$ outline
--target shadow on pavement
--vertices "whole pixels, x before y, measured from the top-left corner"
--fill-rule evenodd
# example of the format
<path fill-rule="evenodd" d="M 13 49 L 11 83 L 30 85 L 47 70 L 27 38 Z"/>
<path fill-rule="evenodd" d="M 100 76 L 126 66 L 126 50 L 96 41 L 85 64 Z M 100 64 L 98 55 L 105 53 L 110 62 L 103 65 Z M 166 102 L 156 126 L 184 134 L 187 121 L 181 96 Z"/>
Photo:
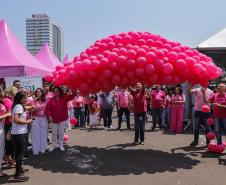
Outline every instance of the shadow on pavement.
<path fill-rule="evenodd" d="M 182 151 L 181 150 L 185 152 L 186 152 L 186 156 L 199 156 L 203 158 L 209 158 L 214 159 L 214 158 L 218 160 L 218 164 L 222 165 L 226 165 L 226 159 L 223 158 L 221 158 L 226 156 L 226 153 L 213 153 L 208 151 L 206 146 L 199 147 L 195 147 L 185 146 L 186 147 L 182 147 L 171 149 L 171 152 L 175 154 L 177 150 L 178 151 Z"/>
<path fill-rule="evenodd" d="M 72 173 L 85 174 L 107 176 L 125 175 L 132 174 L 138 175 L 144 173 L 152 174 L 157 173 L 162 173 L 167 171 L 171 172 L 175 172 L 180 169 L 191 169 L 195 166 L 199 164 L 200 161 L 191 158 L 183 153 L 176 153 L 174 154 L 157 150 L 147 149 L 122 149 L 129 146 L 129 144 L 125 144 L 118 148 L 105 148 L 89 147 L 81 146 L 67 147 L 65 152 L 56 151 L 39 156 L 32 156 L 24 162 L 25 164 L 44 171 L 50 171 L 54 173 Z"/>

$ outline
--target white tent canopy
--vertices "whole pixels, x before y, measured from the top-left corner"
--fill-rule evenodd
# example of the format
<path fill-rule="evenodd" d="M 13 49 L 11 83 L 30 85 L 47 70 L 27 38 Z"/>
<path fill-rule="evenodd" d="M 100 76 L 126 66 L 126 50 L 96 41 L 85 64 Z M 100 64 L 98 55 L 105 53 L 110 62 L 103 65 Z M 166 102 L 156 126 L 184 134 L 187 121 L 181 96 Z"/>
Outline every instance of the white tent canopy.
<path fill-rule="evenodd" d="M 206 48 L 207 50 L 207 48 L 216 49 L 226 49 L 226 28 L 222 30 L 206 40 L 200 44 L 198 45 L 198 49 Z"/>

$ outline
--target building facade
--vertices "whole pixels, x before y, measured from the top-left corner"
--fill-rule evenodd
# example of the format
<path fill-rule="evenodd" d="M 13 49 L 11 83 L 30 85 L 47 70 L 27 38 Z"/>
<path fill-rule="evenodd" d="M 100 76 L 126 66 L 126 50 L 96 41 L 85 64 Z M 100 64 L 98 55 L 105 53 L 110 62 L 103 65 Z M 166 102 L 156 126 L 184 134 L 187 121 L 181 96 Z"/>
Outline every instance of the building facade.
<path fill-rule="evenodd" d="M 33 14 L 31 18 L 27 18 L 26 21 L 26 45 L 29 52 L 34 55 L 38 52 L 45 42 L 49 42 L 48 43 L 53 52 L 59 60 L 60 62 L 63 58 L 64 54 L 64 44 L 63 31 L 61 27 L 53 22 L 46 14 Z"/>

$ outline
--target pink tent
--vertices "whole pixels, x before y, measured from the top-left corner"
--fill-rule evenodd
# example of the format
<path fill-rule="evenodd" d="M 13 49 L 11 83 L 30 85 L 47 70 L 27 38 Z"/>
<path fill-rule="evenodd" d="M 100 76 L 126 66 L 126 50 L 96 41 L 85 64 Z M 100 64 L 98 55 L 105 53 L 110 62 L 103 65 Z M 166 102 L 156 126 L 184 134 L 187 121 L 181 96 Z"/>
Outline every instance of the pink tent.
<path fill-rule="evenodd" d="M 52 51 L 48 45 L 47 41 L 36 55 L 36 58 L 44 65 L 49 66 L 47 67 L 51 69 L 51 71 L 55 71 L 56 66 L 58 65 L 62 65 Z"/>
<path fill-rule="evenodd" d="M 67 54 L 64 58 L 62 62 L 63 64 L 70 63 L 69 55 Z"/>
<path fill-rule="evenodd" d="M 9 76 L 43 76 L 49 73 L 50 69 L 41 64 L 40 62 L 27 51 L 17 39 L 16 37 L 9 27 L 5 20 L 0 21 L 0 76 L 1 78 Z"/>

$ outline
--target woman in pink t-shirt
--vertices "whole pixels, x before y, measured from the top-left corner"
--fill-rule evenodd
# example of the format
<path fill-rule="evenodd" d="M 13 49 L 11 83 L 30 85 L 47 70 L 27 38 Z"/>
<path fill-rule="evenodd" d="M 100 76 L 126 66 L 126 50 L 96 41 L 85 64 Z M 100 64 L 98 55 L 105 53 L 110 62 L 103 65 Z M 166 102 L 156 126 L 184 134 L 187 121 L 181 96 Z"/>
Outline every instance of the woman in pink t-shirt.
<path fill-rule="evenodd" d="M 72 130 L 70 122 L 71 119 L 74 118 L 74 111 L 73 100 L 72 100 L 67 103 L 68 113 L 68 119 L 66 123 L 66 132 Z M 72 93 L 72 92 L 69 88 L 66 92 L 67 95 L 71 95 Z"/>
<path fill-rule="evenodd" d="M 169 127 L 170 125 L 171 116 L 172 102 L 172 97 L 173 93 L 171 89 L 169 89 L 168 91 L 167 89 L 167 94 L 165 98 L 165 100 L 163 112 L 163 123 L 162 125 L 166 127 Z"/>
<path fill-rule="evenodd" d="M 48 121 L 45 113 L 46 109 L 45 93 L 44 93 L 43 89 L 39 88 L 35 91 L 35 99 L 34 103 L 35 107 L 35 111 L 33 112 L 34 120 L 32 124 L 32 146 L 33 154 L 37 155 L 37 154 L 41 153 L 45 153 L 45 152 L 47 149 L 48 145 L 47 141 L 48 125 Z"/>
<path fill-rule="evenodd" d="M 84 103 L 84 99 L 81 95 L 80 97 L 80 92 L 78 91 L 77 90 L 76 95 L 73 100 L 74 109 L 74 113 L 75 117 L 77 120 L 80 127 L 84 127 L 85 125 L 85 120 L 84 116 L 85 118 Z"/>
<path fill-rule="evenodd" d="M 178 86 L 175 90 L 175 95 L 173 95 L 172 99 L 171 103 L 172 101 L 171 124 L 170 131 L 177 132 L 182 132 L 183 123 L 184 105 L 185 101 L 185 97 L 182 92 L 182 89 L 179 87 Z"/>
<path fill-rule="evenodd" d="M 4 123 L 4 119 L 12 115 L 10 114 L 12 113 L 7 112 L 9 113 L 6 112 L 6 108 L 3 104 L 3 95 L 1 91 L 0 96 L 0 177 L 8 176 L 1 171 L 1 167 L 3 160 L 3 158 L 5 150 L 5 140 Z"/>
<path fill-rule="evenodd" d="M 19 90 L 15 87 L 12 86 L 7 88 L 4 91 L 3 105 L 4 105 L 6 109 L 6 113 L 11 113 L 12 110 L 13 100 L 14 97 L 18 91 Z M 8 162 L 11 167 L 15 167 L 14 154 L 15 153 L 14 148 L 12 141 L 13 140 L 9 140 L 5 139 L 5 161 L 7 164 Z M 6 134 L 11 132 L 12 124 L 12 117 L 7 117 L 5 120 L 5 126 L 4 124 L 5 134 Z"/>

